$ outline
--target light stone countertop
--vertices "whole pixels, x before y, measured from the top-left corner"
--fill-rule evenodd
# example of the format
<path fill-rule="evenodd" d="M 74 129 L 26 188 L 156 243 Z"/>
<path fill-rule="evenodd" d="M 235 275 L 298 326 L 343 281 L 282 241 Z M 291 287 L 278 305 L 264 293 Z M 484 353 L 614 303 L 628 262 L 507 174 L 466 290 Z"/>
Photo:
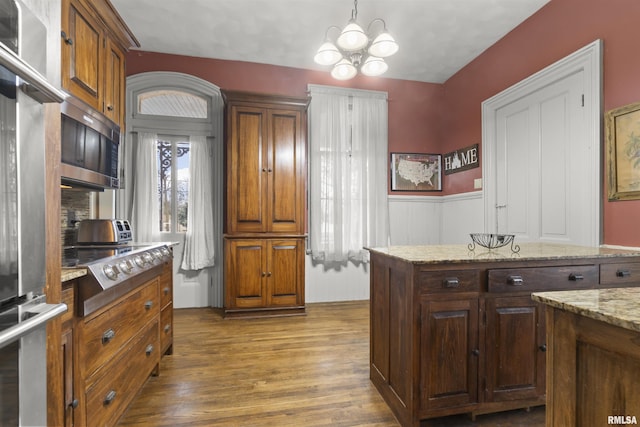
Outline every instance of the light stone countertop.
<path fill-rule="evenodd" d="M 613 248 L 597 247 L 587 247 L 571 245 L 540 243 L 519 243 L 520 252 L 512 252 L 510 245 L 497 249 L 490 250 L 476 245 L 475 250 L 470 250 L 466 244 L 452 245 L 395 246 L 372 248 L 365 248 L 371 252 L 382 254 L 417 264 L 444 263 L 467 263 L 477 261 L 511 261 L 598 258 L 629 256 L 640 256 L 640 251 Z"/>
<path fill-rule="evenodd" d="M 640 332 L 640 288 L 616 288 L 610 289 L 567 291 L 539 292 L 532 294 L 532 299 L 556 308 L 597 320 L 633 331 Z"/>
<path fill-rule="evenodd" d="M 68 268 L 64 267 L 62 268 L 61 277 L 61 282 L 64 282 L 72 280 L 87 275 L 87 269 L 85 268 Z"/>

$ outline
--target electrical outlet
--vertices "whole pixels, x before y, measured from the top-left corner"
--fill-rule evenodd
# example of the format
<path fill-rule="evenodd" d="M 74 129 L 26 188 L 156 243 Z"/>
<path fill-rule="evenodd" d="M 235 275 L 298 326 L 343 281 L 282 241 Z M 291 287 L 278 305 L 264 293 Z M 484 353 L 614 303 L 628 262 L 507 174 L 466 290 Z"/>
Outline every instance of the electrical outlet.
<path fill-rule="evenodd" d="M 482 187 L 482 178 L 476 178 L 478 179 L 474 179 L 474 189 L 481 189 Z"/>

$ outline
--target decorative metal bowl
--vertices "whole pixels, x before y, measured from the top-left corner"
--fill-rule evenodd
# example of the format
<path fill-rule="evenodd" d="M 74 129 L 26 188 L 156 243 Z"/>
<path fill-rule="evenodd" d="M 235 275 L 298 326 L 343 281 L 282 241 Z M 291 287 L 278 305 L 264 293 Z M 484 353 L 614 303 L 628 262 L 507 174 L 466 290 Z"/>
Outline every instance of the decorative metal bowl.
<path fill-rule="evenodd" d="M 476 233 L 472 233 L 470 234 L 472 241 L 468 246 L 469 250 L 473 251 L 476 245 L 486 248 L 490 250 L 500 248 L 510 244 L 512 252 L 519 252 L 520 248 L 519 245 L 514 245 L 514 239 L 515 235 L 511 234 Z"/>

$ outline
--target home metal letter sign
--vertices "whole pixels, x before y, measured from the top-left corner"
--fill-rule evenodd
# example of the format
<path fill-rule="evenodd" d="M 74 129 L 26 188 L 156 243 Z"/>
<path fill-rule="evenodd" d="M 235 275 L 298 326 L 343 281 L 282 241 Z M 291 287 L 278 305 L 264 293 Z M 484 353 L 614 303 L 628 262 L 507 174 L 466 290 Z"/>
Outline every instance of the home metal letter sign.
<path fill-rule="evenodd" d="M 453 152 L 448 153 L 443 156 L 444 171 L 446 175 L 470 169 L 475 168 L 479 166 L 479 158 L 478 153 L 479 143 L 471 146 L 463 148 Z"/>

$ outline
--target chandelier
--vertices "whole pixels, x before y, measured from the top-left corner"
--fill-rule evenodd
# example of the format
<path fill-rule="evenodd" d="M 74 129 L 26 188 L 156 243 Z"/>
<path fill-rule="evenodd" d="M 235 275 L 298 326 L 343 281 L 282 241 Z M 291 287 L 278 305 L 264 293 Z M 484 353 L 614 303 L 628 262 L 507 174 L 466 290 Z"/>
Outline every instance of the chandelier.
<path fill-rule="evenodd" d="M 358 70 L 363 74 L 369 76 L 378 76 L 387 71 L 388 66 L 384 59 L 397 52 L 398 46 L 393 37 L 388 33 L 385 21 L 380 18 L 375 18 L 368 24 L 367 34 L 357 22 L 357 0 L 354 0 L 354 7 L 351 18 L 343 30 L 336 26 L 331 26 L 326 30 L 324 43 L 320 46 L 313 60 L 320 65 L 334 65 L 331 74 L 335 79 L 346 80 L 356 77 Z M 377 22 L 382 23 L 382 29 L 376 34 L 369 33 L 372 27 Z M 334 29 L 340 32 L 334 43 L 329 37 L 329 32 Z"/>

